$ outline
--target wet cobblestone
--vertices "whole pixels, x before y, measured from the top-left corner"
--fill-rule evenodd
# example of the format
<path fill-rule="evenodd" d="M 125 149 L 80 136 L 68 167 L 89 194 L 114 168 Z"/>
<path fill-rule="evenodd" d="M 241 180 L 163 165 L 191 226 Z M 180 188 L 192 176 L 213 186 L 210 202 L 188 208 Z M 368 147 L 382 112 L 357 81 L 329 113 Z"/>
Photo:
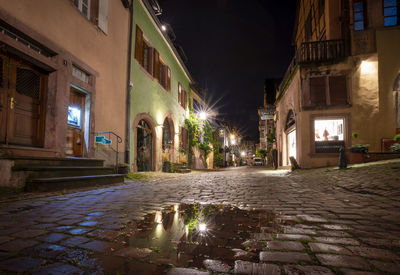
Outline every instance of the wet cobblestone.
<path fill-rule="evenodd" d="M 146 272 L 152 274 L 168 272 L 165 263 L 169 261 L 155 251 L 124 250 L 128 239 L 137 232 L 137 225 L 146 215 L 178 203 L 193 203 L 230 205 L 245 209 L 256 209 L 274 213 L 279 227 L 272 227 L 249 224 L 255 236 L 245 232 L 240 220 L 232 222 L 241 232 L 241 239 L 235 240 L 226 233 L 220 235 L 220 249 L 210 250 L 203 248 L 202 254 L 211 253 L 210 257 L 231 259 L 230 272 L 242 270 L 244 274 L 282 274 L 297 274 L 301 273 L 332 274 L 338 272 L 345 274 L 398 274 L 400 267 L 400 162 L 394 161 L 383 164 L 354 168 L 341 171 L 332 169 L 305 170 L 292 173 L 252 168 L 229 169 L 217 172 L 172 175 L 93 190 L 88 190 L 62 195 L 43 196 L 13 201 L 3 201 L 0 205 L 0 269 L 4 272 L 48 274 L 54 272 L 99 273 L 141 274 Z M 207 271 L 181 268 L 170 269 L 170 274 L 187 274 Z M 228 267 L 213 261 L 215 271 Z M 191 265 L 200 267 L 207 258 L 200 259 Z M 262 255 L 261 260 L 253 254 L 253 248 Z M 193 259 L 182 256 L 181 262 L 189 262 Z M 236 251 L 229 251 L 226 246 L 236 247 Z M 240 251 L 240 244 L 247 241 Z M 221 226 L 228 223 L 222 219 Z M 147 257 L 153 258 L 149 263 Z M 295 265 L 299 262 L 306 265 Z"/>

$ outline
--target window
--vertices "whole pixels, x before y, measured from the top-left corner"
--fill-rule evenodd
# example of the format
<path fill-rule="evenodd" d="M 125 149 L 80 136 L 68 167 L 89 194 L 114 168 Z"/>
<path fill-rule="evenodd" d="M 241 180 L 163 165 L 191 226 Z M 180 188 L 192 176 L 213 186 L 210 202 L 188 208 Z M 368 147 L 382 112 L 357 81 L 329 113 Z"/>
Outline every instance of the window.
<path fill-rule="evenodd" d="M 73 0 L 73 4 L 80 10 L 83 15 L 89 19 L 90 17 L 90 0 Z"/>
<path fill-rule="evenodd" d="M 81 108 L 80 108 L 76 106 L 68 106 L 68 117 L 67 115 L 68 120 L 68 124 L 74 127 L 81 129 L 81 115 L 82 111 Z"/>
<path fill-rule="evenodd" d="M 181 85 L 179 82 L 178 87 L 178 102 L 181 106 L 182 104 L 182 90 L 183 90 Z"/>
<path fill-rule="evenodd" d="M 188 130 L 186 128 L 182 127 L 181 126 L 180 131 L 179 140 L 180 150 L 186 152 L 188 149 L 189 148 L 188 143 Z"/>
<path fill-rule="evenodd" d="M 314 77 L 303 80 L 303 99 L 302 106 L 307 108 L 308 107 L 316 107 L 335 106 L 339 106 L 348 104 L 347 85 L 347 79 L 346 75 L 338 75 L 336 76 L 332 76 Z"/>
<path fill-rule="evenodd" d="M 384 24 L 384 26 L 392 26 L 397 25 L 399 24 L 398 15 L 398 9 L 399 5 L 398 0 L 384 0 L 383 3 Z"/>
<path fill-rule="evenodd" d="M 72 75 L 77 78 L 86 83 L 89 83 L 89 79 L 90 75 L 77 67 L 74 65 L 72 65 Z"/>
<path fill-rule="evenodd" d="M 179 82 L 178 87 L 178 102 L 186 111 L 187 105 L 187 96 L 186 92 L 183 88 L 181 84 Z"/>
<path fill-rule="evenodd" d="M 315 149 L 315 153 L 335 153 L 339 152 L 340 148 L 345 145 L 344 140 L 344 118 L 336 118 L 328 119 L 318 118 L 314 120 L 314 135 Z"/>
<path fill-rule="evenodd" d="M 135 58 L 144 69 L 148 72 L 153 75 L 152 66 L 153 64 L 152 49 L 150 46 L 144 39 L 142 30 L 138 27 L 137 26 L 136 31 Z"/>
<path fill-rule="evenodd" d="M 170 91 L 170 81 L 171 73 L 169 67 L 164 64 L 160 59 L 159 62 L 159 77 L 158 79 L 161 86 L 168 91 Z"/>
<path fill-rule="evenodd" d="M 355 31 L 364 30 L 365 28 L 365 6 L 364 1 L 355 1 L 354 4 L 353 8 L 354 12 L 354 29 Z"/>
<path fill-rule="evenodd" d="M 193 110 L 197 112 L 201 111 L 203 109 L 201 104 L 195 99 L 193 97 Z"/>

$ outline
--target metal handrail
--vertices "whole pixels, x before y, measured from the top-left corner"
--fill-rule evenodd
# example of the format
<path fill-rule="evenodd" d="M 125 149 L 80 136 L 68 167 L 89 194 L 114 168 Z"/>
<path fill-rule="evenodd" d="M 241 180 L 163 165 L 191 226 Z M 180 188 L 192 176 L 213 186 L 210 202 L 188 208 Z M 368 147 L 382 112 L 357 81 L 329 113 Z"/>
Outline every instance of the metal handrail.
<path fill-rule="evenodd" d="M 92 132 L 93 135 L 106 134 L 110 135 L 108 137 L 111 141 L 111 135 L 115 136 L 116 140 L 117 140 L 116 145 L 116 149 L 114 149 L 110 144 L 109 146 L 115 153 L 116 151 L 116 160 L 115 171 L 117 175 L 118 173 L 118 165 L 119 159 L 118 154 L 119 156 L 119 151 L 118 144 L 121 143 L 122 143 L 122 138 L 118 135 L 111 131 L 107 131 L 109 132 Z"/>

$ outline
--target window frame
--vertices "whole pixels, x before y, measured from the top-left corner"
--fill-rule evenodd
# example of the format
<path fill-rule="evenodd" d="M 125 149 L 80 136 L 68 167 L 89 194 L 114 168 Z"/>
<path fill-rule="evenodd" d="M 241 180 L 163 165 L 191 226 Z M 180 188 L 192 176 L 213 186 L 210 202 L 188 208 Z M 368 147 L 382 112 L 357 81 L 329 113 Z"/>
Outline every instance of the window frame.
<path fill-rule="evenodd" d="M 384 27 L 389 27 L 396 26 L 400 25 L 400 18 L 399 20 L 400 13 L 399 15 L 400 2 L 399 0 L 395 0 L 395 6 L 385 6 L 385 0 L 383 0 L 382 3 L 382 9 L 383 21 Z M 386 25 L 385 22 L 385 18 L 396 17 L 396 23 L 392 25 Z M 390 9 L 392 8 L 396 8 L 396 15 L 385 16 L 385 9 Z"/>
<path fill-rule="evenodd" d="M 314 109 L 334 108 L 336 107 L 351 106 L 350 89 L 349 90 L 350 81 L 348 72 L 343 72 L 339 74 L 330 75 L 318 76 L 307 77 L 302 80 L 302 87 L 301 106 L 303 110 Z M 346 99 L 344 103 L 338 102 L 340 103 L 334 103 L 335 100 L 338 100 L 338 98 L 333 98 L 334 90 L 330 91 L 333 86 L 331 84 L 331 80 L 338 77 L 342 77 L 345 81 L 346 93 Z M 316 79 L 317 78 L 323 79 L 324 83 L 324 103 L 319 105 L 317 104 L 313 104 L 312 100 L 312 87 L 311 83 L 312 79 Z"/>
<path fill-rule="evenodd" d="M 348 113 L 339 113 L 335 114 L 316 114 L 310 115 L 310 155 L 315 157 L 321 157 L 338 156 L 340 152 L 316 152 L 315 133 L 315 120 L 332 120 L 343 119 L 343 137 L 344 147 L 347 148 L 351 139 L 350 131 L 351 127 L 351 122 L 350 117 L 352 116 Z"/>
<path fill-rule="evenodd" d="M 354 0 L 353 5 L 353 30 L 356 31 L 364 31 L 367 27 L 367 10 L 366 1 L 364 0 Z M 362 5 L 362 11 L 360 11 L 356 12 L 355 7 L 355 6 L 357 3 L 361 3 Z M 356 29 L 356 23 L 358 22 L 362 22 L 363 24 L 361 29 Z M 358 14 L 362 14 L 362 20 L 358 20 L 356 21 L 355 15 Z"/>
<path fill-rule="evenodd" d="M 91 0 L 87 0 L 87 4 L 84 4 L 83 1 L 85 0 L 72 0 L 73 4 L 80 12 L 83 15 L 88 19 L 90 19 Z M 83 11 L 83 6 L 86 6 L 87 12 L 87 14 L 86 15 Z M 77 6 L 76 4 L 77 2 Z"/>

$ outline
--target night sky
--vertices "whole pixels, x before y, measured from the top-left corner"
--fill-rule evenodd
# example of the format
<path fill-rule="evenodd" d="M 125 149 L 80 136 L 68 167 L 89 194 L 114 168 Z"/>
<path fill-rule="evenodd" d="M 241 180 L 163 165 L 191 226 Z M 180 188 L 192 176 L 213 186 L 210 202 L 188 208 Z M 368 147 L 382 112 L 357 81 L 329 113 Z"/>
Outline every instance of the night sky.
<path fill-rule="evenodd" d="M 296 6 L 296 0 L 199 0 L 158 0 L 163 11 L 160 20 L 170 24 L 176 35 L 176 43 L 182 46 L 188 59 L 187 66 L 193 77 L 202 89 L 206 89 L 207 99 L 211 104 L 217 103 L 218 112 L 236 125 L 241 131 L 243 135 L 257 136 L 258 121 L 257 108 L 263 106 L 263 87 L 265 78 L 278 78 L 283 76 L 293 55 L 292 42 L 292 37 Z"/>

